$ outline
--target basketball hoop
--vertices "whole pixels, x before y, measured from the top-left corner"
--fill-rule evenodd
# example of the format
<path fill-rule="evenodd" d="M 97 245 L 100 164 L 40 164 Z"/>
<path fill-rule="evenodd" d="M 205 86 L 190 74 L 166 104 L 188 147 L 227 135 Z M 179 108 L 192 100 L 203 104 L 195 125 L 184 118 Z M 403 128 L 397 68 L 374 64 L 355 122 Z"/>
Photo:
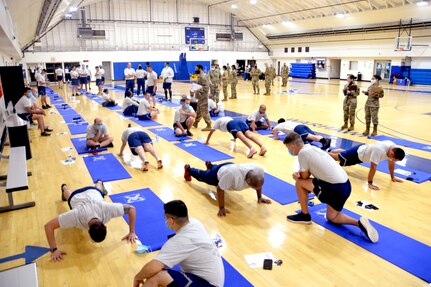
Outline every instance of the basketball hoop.
<path fill-rule="evenodd" d="M 402 52 L 407 51 L 411 51 L 412 49 L 412 37 L 410 36 L 406 37 L 396 37 L 395 40 L 395 51 L 400 51 Z"/>

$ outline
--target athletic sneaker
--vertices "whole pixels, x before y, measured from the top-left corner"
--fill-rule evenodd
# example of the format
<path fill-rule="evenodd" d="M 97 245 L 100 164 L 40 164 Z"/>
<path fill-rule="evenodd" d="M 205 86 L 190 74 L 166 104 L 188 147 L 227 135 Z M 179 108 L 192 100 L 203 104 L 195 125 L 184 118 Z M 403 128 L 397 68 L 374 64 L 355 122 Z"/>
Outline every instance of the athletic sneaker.
<path fill-rule="evenodd" d="M 259 155 L 262 156 L 264 156 L 266 154 L 267 150 L 265 147 L 261 147 Z"/>
<path fill-rule="evenodd" d="M 64 190 L 63 189 L 66 185 L 67 184 L 62 184 L 61 187 L 61 193 L 62 197 L 61 195 L 62 201 L 66 201 L 66 199 L 64 195 Z"/>
<path fill-rule="evenodd" d="M 50 129 L 46 127 L 45 130 L 47 132 L 52 132 L 53 130 L 54 129 Z"/>
<path fill-rule="evenodd" d="M 374 243 L 378 242 L 379 238 L 378 232 L 377 231 L 371 224 L 367 218 L 363 217 L 362 216 L 358 222 L 358 225 L 359 227 L 369 240 L 373 243 Z"/>
<path fill-rule="evenodd" d="M 187 181 L 191 181 L 192 179 L 192 178 L 189 171 L 190 169 L 190 165 L 188 164 L 187 163 L 184 167 L 184 179 Z"/>
<path fill-rule="evenodd" d="M 323 141 L 322 144 L 322 148 L 320 149 L 324 150 L 328 149 L 330 147 L 331 143 L 331 139 L 329 138 L 323 138 L 322 141 Z"/>
<path fill-rule="evenodd" d="M 310 214 L 305 214 L 301 212 L 302 213 L 294 214 L 296 215 L 291 215 L 287 216 L 287 220 L 294 223 L 303 224 L 311 224 L 311 218 Z"/>
<path fill-rule="evenodd" d="M 149 169 L 149 162 L 147 161 L 144 162 L 143 171 L 148 171 Z"/>
<path fill-rule="evenodd" d="M 53 107 L 47 104 L 46 107 L 48 109 Z"/>
<path fill-rule="evenodd" d="M 45 131 L 41 133 L 41 136 L 49 136 L 52 135 L 47 132 Z"/>
<path fill-rule="evenodd" d="M 42 109 L 48 109 L 48 107 L 44 105 L 42 105 Z"/>
<path fill-rule="evenodd" d="M 188 129 L 187 132 L 187 136 L 193 136 L 193 135 Z"/>
<path fill-rule="evenodd" d="M 163 168 L 162 160 L 158 160 L 157 164 L 158 164 L 157 168 L 159 169 Z"/>
<path fill-rule="evenodd" d="M 251 148 L 247 156 L 248 158 L 252 158 L 257 152 L 256 149 L 252 148 Z"/>
<path fill-rule="evenodd" d="M 113 148 L 114 146 L 112 142 L 110 143 L 105 147 L 109 148 Z"/>
<path fill-rule="evenodd" d="M 99 178 L 96 182 L 96 183 L 100 182 L 102 186 L 102 189 L 101 189 L 103 196 L 107 195 L 108 193 L 108 192 L 105 187 L 102 180 L 100 179 Z"/>

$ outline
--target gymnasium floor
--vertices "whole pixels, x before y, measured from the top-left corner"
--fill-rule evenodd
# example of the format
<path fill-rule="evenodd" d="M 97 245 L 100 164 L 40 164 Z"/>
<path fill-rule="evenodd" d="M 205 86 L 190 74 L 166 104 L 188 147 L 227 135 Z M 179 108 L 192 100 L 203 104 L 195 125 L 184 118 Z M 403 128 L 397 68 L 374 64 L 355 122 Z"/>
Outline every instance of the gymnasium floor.
<path fill-rule="evenodd" d="M 226 218 L 217 217 L 217 202 L 207 194 L 215 189 L 197 181 L 185 182 L 183 178 L 183 167 L 185 163 L 204 168 L 204 162 L 163 140 L 154 144 L 164 163 L 163 170 L 157 170 L 155 161 L 149 154 L 150 170 L 145 173 L 130 166 L 125 167 L 134 178 L 111 182 L 113 194 L 149 187 L 164 201 L 180 198 L 186 202 L 191 217 L 197 218 L 204 224 L 211 235 L 218 233 L 224 238 L 224 245 L 220 250 L 222 256 L 255 286 L 429 286 L 426 282 L 418 278 L 315 223 L 308 226 L 286 222 L 286 216 L 300 208 L 298 203 L 283 206 L 274 201 L 271 205 L 257 205 L 255 192 L 249 189 L 241 192 L 226 192 L 226 206 L 231 212 Z M 34 126 L 30 131 L 33 159 L 28 162 L 28 170 L 34 173 L 29 179 L 29 190 L 15 193 L 16 203 L 35 199 L 36 207 L 0 214 L 0 258 L 23 252 L 25 245 L 48 246 L 43 227 L 47 221 L 68 209 L 67 203 L 61 202 L 60 185 L 65 182 L 73 189 L 92 184 L 91 178 L 81 157 L 74 153 L 78 159 L 74 165 L 65 166 L 59 162 L 68 156 L 60 148 L 70 147 L 70 135 L 56 135 L 68 129 L 59 114 L 49 114 L 46 119 L 54 131 L 51 137 L 41 137 Z M 135 275 L 145 263 L 154 257 L 154 253 L 139 255 L 134 252 L 135 246 L 120 240 L 128 231 L 128 226 L 121 217 L 109 221 L 107 239 L 101 244 L 92 243 L 86 231 L 72 229 L 56 231 L 58 248 L 67 252 L 63 262 L 52 263 L 48 253 L 36 261 L 40 286 L 131 286 Z M 389 175 L 377 171 L 374 182 L 382 189 L 376 191 L 368 190 L 366 182 L 368 169 L 359 165 L 346 168 L 354 190 L 344 207 L 431 246 L 431 183 L 391 183 Z M 313 81 L 290 79 L 287 89 L 293 93 L 281 93 L 280 81 L 276 81 L 272 96 L 253 96 L 251 83 L 240 80 L 238 86 L 238 99 L 225 102 L 225 109 L 247 114 L 264 102 L 267 106 L 270 119 L 275 122 L 279 117 L 294 118 L 335 127 L 342 126 L 342 87 L 345 81 L 333 80 L 319 80 Z M 379 132 L 398 137 L 427 144 L 431 144 L 431 88 L 422 86 L 402 87 L 385 84 L 385 96 L 381 101 Z M 297 166 L 296 158 L 290 156 L 281 141 L 258 135 L 269 152 L 263 157 L 246 158 L 246 147 L 239 141 L 235 147 L 228 134 L 218 131 L 212 136 L 211 147 L 233 156 L 236 163 L 254 163 L 262 165 L 267 172 L 293 184 L 291 175 Z M 81 95 L 79 104 L 70 104 L 90 123 L 96 116 L 102 118 L 115 138 L 112 153 L 119 154 L 121 133 L 130 121 L 124 120 L 115 112 L 104 108 Z M 283 259 L 283 265 L 270 271 L 248 268 L 243 255 L 271 251 L 276 259 Z M 324 128 L 312 127 L 315 131 L 363 142 L 374 142 L 358 135 L 363 132 L 365 95 L 358 98 L 356 135 L 346 134 Z M 156 120 L 166 126 L 172 126 L 174 109 L 159 104 L 161 113 Z M 188 92 L 190 84 L 174 82 L 173 87 L 175 99 Z M 367 211 L 356 206 L 355 201 L 364 200 L 381 207 L 379 211 Z M 407 153 L 431 160 L 431 153 L 405 147 Z M 20 259 L 0 265 L 0 271 L 25 262 Z M 195 139 L 208 134 L 199 130 L 205 126 L 202 120 L 198 128 L 192 130 Z M 69 90 L 52 86 L 68 102 Z M 7 198 L 3 188 L 0 194 L 0 205 L 6 205 Z M 6 172 L 6 161 L 2 160 L 0 166 L 2 173 Z M 124 93 L 117 92 L 115 96 L 120 103 Z M 366 90 L 369 83 L 359 83 L 361 90 Z M 263 94 L 265 84 L 261 81 L 260 86 Z M 92 84 L 93 91 L 98 89 Z"/>

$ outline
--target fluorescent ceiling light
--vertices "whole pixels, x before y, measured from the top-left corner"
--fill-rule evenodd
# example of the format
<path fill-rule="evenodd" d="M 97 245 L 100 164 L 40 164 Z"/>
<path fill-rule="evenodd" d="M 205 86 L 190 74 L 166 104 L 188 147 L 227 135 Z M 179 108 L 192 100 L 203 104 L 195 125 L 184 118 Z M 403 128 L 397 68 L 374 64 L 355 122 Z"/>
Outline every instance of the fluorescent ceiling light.
<path fill-rule="evenodd" d="M 72 16 L 72 14 L 68 13 L 66 14 L 65 15 L 66 18 L 71 18 Z"/>
<path fill-rule="evenodd" d="M 70 7 L 69 10 L 69 12 L 76 12 L 78 9 L 78 7 Z"/>
<path fill-rule="evenodd" d="M 237 4 L 232 4 L 231 7 L 233 9 L 237 9 L 238 5 L 237 7 Z"/>
<path fill-rule="evenodd" d="M 427 6 L 428 4 L 428 2 L 426 1 L 421 1 L 416 3 L 417 5 L 422 7 L 423 6 Z"/>
<path fill-rule="evenodd" d="M 257 0 L 250 0 L 250 4 L 254 5 L 257 4 Z"/>
<path fill-rule="evenodd" d="M 344 18 L 345 16 L 345 14 L 343 13 L 337 13 L 336 16 L 338 18 Z"/>

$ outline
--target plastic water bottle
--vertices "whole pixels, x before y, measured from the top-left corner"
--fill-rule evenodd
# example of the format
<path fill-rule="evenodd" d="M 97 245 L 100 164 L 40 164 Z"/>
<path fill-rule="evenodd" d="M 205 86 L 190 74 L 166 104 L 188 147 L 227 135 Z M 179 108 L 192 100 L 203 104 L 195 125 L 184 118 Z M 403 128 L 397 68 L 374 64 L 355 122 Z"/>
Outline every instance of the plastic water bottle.
<path fill-rule="evenodd" d="M 71 150 L 69 150 L 68 153 L 68 157 L 66 161 L 67 162 L 73 162 L 73 157 L 71 153 Z"/>
<path fill-rule="evenodd" d="M 219 111 L 219 115 L 220 117 L 224 117 L 225 115 L 224 107 L 224 103 L 221 103 L 221 102 L 217 104 Z"/>

